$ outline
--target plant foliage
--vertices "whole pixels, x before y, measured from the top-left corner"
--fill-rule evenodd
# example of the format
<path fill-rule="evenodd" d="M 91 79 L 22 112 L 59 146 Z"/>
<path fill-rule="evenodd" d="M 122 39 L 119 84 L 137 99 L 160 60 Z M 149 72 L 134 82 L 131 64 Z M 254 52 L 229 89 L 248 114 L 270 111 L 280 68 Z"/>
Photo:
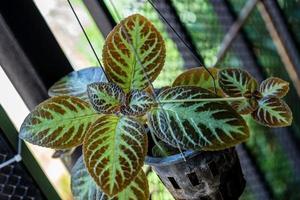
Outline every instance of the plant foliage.
<path fill-rule="evenodd" d="M 249 135 L 249 130 L 243 118 L 239 115 L 225 102 L 209 102 L 205 101 L 201 102 L 186 102 L 186 100 L 195 99 L 213 98 L 217 96 L 208 90 L 193 86 L 179 86 L 164 90 L 158 97 L 158 101 L 162 102 L 162 106 L 154 109 L 148 114 L 148 118 L 151 128 L 158 137 L 175 147 L 179 147 L 183 149 L 210 150 L 217 150 L 227 148 L 235 145 L 247 139 Z M 173 104 L 172 100 L 183 100 Z"/>
<path fill-rule="evenodd" d="M 83 146 L 84 158 L 88 171 L 104 192 L 110 196 L 114 196 L 125 188 L 135 177 L 141 169 L 147 150 L 147 136 L 144 127 L 137 120 L 124 116 L 123 117 L 112 115 L 102 115 L 95 121 L 86 135 Z"/>
<path fill-rule="evenodd" d="M 258 88 L 258 85 L 255 79 L 247 72 L 241 69 L 230 69 L 226 69 L 220 70 L 219 75 L 219 83 L 221 88 L 228 96 L 235 97 L 239 95 L 244 97 L 244 100 L 234 101 L 230 104 L 241 114 L 251 114 L 254 120 L 263 125 L 270 127 L 278 127 L 289 126 L 292 122 L 292 114 L 290 109 L 284 101 L 280 99 L 286 95 L 289 89 L 289 83 L 279 78 L 271 77 L 263 81 Z"/>
<path fill-rule="evenodd" d="M 147 87 L 159 74 L 164 64 L 165 58 L 165 45 L 162 37 L 155 27 L 144 17 L 138 14 L 135 14 L 121 21 L 112 31 L 108 36 L 105 43 L 103 51 L 103 56 L 104 66 L 108 76 L 111 81 L 119 85 L 126 93 L 135 89 L 141 90 Z"/>
<path fill-rule="evenodd" d="M 93 110 L 88 103 L 76 97 L 66 96 L 56 96 L 58 97 L 53 97 L 45 101 L 36 107 L 26 118 L 22 124 L 20 131 L 19 137 L 27 141 L 40 146 L 53 148 L 56 149 L 62 149 L 74 147 L 82 144 L 85 135 L 93 121 L 96 119 L 97 115 Z"/>
<path fill-rule="evenodd" d="M 107 80 L 101 68 L 99 67 L 92 67 L 77 71 L 74 71 L 70 73 L 66 76 L 61 79 L 57 82 L 49 89 L 48 93 L 50 97 L 64 95 L 75 96 L 80 98 L 84 100 L 88 100 L 88 97 L 86 91 L 86 86 L 89 84 L 96 82 L 106 82 Z"/>
<path fill-rule="evenodd" d="M 21 126 L 20 137 L 33 144 L 56 149 L 67 149 L 83 144 L 83 156 L 79 158 L 72 171 L 72 188 L 75 199 L 85 199 L 90 200 L 103 199 L 122 199 L 147 200 L 149 196 L 148 183 L 142 168 L 144 159 L 148 149 L 148 136 L 145 127 L 149 127 L 152 137 L 161 139 L 154 145 L 153 154 L 165 156 L 185 150 L 205 150 L 210 151 L 226 149 L 245 141 L 249 136 L 249 129 L 241 114 L 250 114 L 258 122 L 266 126 L 275 127 L 289 126 L 292 121 L 292 114 L 286 103 L 281 99 L 288 91 L 288 83 L 278 78 L 272 77 L 262 82 L 260 86 L 252 76 L 246 71 L 239 69 L 194 68 L 185 72 L 175 79 L 172 87 L 166 87 L 161 90 L 158 95 L 153 92 L 152 83 L 159 74 L 164 64 L 165 56 L 165 47 L 163 38 L 153 25 L 143 16 L 135 14 L 121 21 L 107 37 L 103 51 L 103 60 L 106 77 L 100 68 L 90 68 L 71 73 L 57 82 L 48 92 L 52 97 L 39 105 L 28 115 Z"/>
<path fill-rule="evenodd" d="M 198 68 L 194 68 L 187 70 L 178 76 L 174 81 L 172 86 L 179 86 L 183 85 L 196 86 L 206 89 L 211 90 L 209 91 L 215 92 L 215 86 L 218 95 L 223 96 L 223 92 L 219 85 L 217 81 L 214 84 L 214 82 L 217 78 L 219 69 L 215 68 L 209 68 L 208 71 L 202 67 L 196 67 Z"/>

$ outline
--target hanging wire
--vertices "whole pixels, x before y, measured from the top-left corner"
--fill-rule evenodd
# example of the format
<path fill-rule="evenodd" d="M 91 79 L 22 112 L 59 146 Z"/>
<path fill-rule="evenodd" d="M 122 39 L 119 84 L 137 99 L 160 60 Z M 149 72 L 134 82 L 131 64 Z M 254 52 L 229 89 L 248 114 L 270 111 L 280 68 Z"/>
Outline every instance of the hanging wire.
<path fill-rule="evenodd" d="M 171 29 L 183 44 L 189 49 L 192 54 L 191 54 L 197 61 L 207 72 L 212 78 L 213 80 L 214 91 L 216 95 L 217 94 L 216 81 L 214 76 L 213 75 L 205 65 L 203 64 L 202 63 L 197 54 L 186 42 L 181 36 L 175 29 L 168 21 L 160 11 L 154 4 L 152 1 L 153 0 L 147 0 L 148 3 L 156 10 L 159 15 L 164 21 Z"/>
<path fill-rule="evenodd" d="M 110 3 L 113 9 L 118 20 L 119 21 L 120 21 L 121 29 L 124 34 L 126 38 L 129 42 L 131 48 L 134 53 L 135 57 L 142 68 L 143 73 L 145 76 L 150 86 L 150 88 L 156 104 L 159 105 L 160 109 L 161 109 L 164 116 L 168 124 L 167 123 L 169 131 L 172 133 L 173 137 L 174 135 L 172 129 L 170 128 L 170 124 L 166 114 L 166 112 L 160 102 L 156 95 L 154 87 L 148 75 L 145 70 L 145 68 L 137 52 L 137 50 L 130 41 L 131 41 L 127 31 L 123 24 L 120 20 L 121 18 L 117 10 L 117 9 L 112 0 L 109 0 Z M 182 151 L 181 147 L 179 145 L 178 141 L 175 139 L 177 146 L 178 150 L 179 150 L 181 155 L 185 162 L 186 162 L 186 160 L 185 156 Z"/>
<path fill-rule="evenodd" d="M 70 0 L 67 0 L 68 3 L 78 23 L 79 24 L 82 31 L 83 32 L 86 39 L 96 59 L 103 72 L 107 79 L 108 79 L 108 76 L 107 76 L 102 64 L 101 63 L 101 62 L 91 42 L 82 24 L 77 14 L 76 13 L 74 8 Z"/>
<path fill-rule="evenodd" d="M 0 169 L 1 169 L 15 162 L 20 162 L 22 159 L 21 152 L 22 154 L 22 141 L 19 137 L 18 139 L 17 154 L 15 155 L 10 159 L 0 164 Z"/>

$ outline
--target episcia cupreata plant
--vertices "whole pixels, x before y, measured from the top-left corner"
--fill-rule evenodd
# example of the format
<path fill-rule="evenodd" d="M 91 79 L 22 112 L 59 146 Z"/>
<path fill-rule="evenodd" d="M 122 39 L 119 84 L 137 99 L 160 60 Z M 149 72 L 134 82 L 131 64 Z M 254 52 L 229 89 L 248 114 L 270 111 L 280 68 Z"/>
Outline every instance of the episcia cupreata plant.
<path fill-rule="evenodd" d="M 67 149 L 83 145 L 83 155 L 77 162 L 72 171 L 72 189 L 75 199 L 100 199 L 104 194 L 106 199 L 148 199 L 149 193 L 147 179 L 142 169 L 143 164 L 148 148 L 148 138 L 145 126 L 149 127 L 151 133 L 160 140 L 156 144 L 165 154 L 163 143 L 179 149 L 186 150 L 209 151 L 220 150 L 234 146 L 246 140 L 249 136 L 249 128 L 241 115 L 250 114 L 257 122 L 270 127 L 279 127 L 291 125 L 292 119 L 292 114 L 289 108 L 281 98 L 288 92 L 289 84 L 278 78 L 268 78 L 259 85 L 249 73 L 240 69 L 224 69 L 210 68 L 209 72 L 203 68 L 196 68 L 188 70 L 177 77 L 172 86 L 164 89 L 156 95 L 150 90 L 152 83 L 158 76 L 164 64 L 166 51 L 163 38 L 149 20 L 138 14 L 126 18 L 115 27 L 106 39 L 103 51 L 103 61 L 106 77 L 100 67 L 89 68 L 71 73 L 56 83 L 49 91 L 51 98 L 38 105 L 26 118 L 21 127 L 20 137 L 33 144 L 56 149 Z"/>

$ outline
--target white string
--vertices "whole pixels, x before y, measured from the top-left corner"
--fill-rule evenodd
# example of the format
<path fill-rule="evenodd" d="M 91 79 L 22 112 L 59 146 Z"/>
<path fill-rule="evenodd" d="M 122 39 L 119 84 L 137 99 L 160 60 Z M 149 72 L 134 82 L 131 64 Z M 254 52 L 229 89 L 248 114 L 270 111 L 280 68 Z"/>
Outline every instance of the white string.
<path fill-rule="evenodd" d="M 22 159 L 21 153 L 22 147 L 22 141 L 19 137 L 18 139 L 17 154 L 15 155 L 10 159 L 0 164 L 0 169 L 1 169 L 15 162 L 20 162 Z"/>

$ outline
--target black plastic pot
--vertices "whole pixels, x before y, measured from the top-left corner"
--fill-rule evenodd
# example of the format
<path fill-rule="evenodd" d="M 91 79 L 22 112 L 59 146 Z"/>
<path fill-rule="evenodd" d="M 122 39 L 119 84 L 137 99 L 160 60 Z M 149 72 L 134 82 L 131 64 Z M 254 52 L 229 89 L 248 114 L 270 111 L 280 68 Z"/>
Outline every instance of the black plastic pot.
<path fill-rule="evenodd" d="M 186 161 L 184 160 L 182 155 L 178 154 L 162 158 L 147 156 L 145 162 L 146 164 L 150 165 L 176 200 L 234 200 L 239 198 L 245 187 L 245 180 L 243 175 L 238 157 L 234 148 L 225 150 L 213 152 L 206 152 L 186 151 L 184 154 Z"/>

